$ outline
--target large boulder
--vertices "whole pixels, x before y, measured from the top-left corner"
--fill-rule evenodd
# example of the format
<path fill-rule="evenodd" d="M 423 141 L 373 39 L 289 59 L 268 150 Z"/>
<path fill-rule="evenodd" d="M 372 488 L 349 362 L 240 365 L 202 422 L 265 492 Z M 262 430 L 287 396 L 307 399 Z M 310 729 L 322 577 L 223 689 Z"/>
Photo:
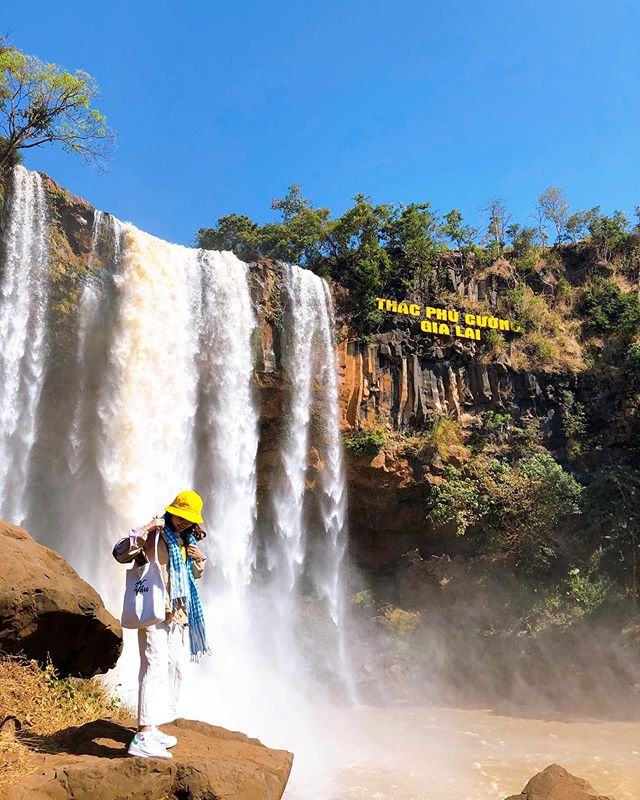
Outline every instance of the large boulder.
<path fill-rule="evenodd" d="M 613 800 L 613 798 L 600 794 L 586 781 L 573 775 L 557 764 L 552 764 L 532 778 L 526 785 L 521 794 L 511 796 L 505 800 Z"/>
<path fill-rule="evenodd" d="M 0 650 L 10 654 L 25 653 L 27 657 L 43 662 L 49 657 L 61 674 L 86 677 L 105 672 L 116 664 L 122 649 L 122 630 L 118 621 L 106 610 L 98 593 L 80 577 L 59 554 L 35 541 L 26 530 L 0 520 Z"/>
<path fill-rule="evenodd" d="M 280 800 L 287 784 L 294 756 L 288 751 L 270 749 L 254 738 L 201 722 L 179 719 L 162 729 L 179 738 L 171 760 L 155 758 L 135 758 L 127 756 L 126 749 L 136 728 L 132 720 L 130 729 L 109 720 L 100 720 L 67 730 L 46 743 L 47 753 L 38 756 L 39 762 L 36 770 L 0 794 L 0 800 L 65 800 L 69 798 L 76 800 L 181 800 Z"/>

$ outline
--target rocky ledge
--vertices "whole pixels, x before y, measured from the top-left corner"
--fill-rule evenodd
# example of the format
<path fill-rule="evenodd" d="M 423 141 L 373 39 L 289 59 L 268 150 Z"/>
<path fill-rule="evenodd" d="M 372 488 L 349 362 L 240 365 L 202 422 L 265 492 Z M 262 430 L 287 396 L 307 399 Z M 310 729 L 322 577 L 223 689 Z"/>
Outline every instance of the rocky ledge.
<path fill-rule="evenodd" d="M 96 800 L 155 800 L 281 800 L 292 766 L 293 756 L 289 751 L 270 749 L 254 738 L 201 722 L 179 719 L 170 725 L 164 726 L 164 730 L 178 738 L 172 759 L 134 758 L 127 755 L 127 747 L 136 728 L 132 720 L 128 727 L 105 718 L 60 732 L 46 741 L 31 741 L 29 746 L 40 752 L 38 766 L 30 775 L 0 793 L 0 800 Z"/>
<path fill-rule="evenodd" d="M 105 672 L 116 664 L 122 650 L 122 630 L 118 621 L 106 610 L 98 593 L 75 572 L 61 555 L 35 541 L 26 530 L 0 520 L 0 550 L 4 556 L 0 561 L 0 650 L 9 654 L 21 653 L 42 663 L 49 657 L 60 674 L 88 677 Z"/>

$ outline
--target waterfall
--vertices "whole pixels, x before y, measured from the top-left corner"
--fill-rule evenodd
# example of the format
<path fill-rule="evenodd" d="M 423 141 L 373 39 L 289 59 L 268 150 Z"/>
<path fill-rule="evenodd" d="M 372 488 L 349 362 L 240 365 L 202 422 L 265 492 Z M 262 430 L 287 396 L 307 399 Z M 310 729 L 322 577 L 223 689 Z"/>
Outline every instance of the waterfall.
<path fill-rule="evenodd" d="M 104 445 L 100 454 L 100 469 L 108 501 L 123 529 L 145 523 L 192 480 L 193 421 L 195 416 L 197 383 L 195 361 L 198 345 L 195 326 L 191 324 L 192 306 L 189 288 L 197 277 L 197 256 L 194 250 L 169 244 L 126 224 L 123 231 L 122 265 L 116 278 L 119 294 L 114 338 L 110 345 L 107 367 L 98 402 L 98 411 L 103 431 Z"/>
<path fill-rule="evenodd" d="M 48 270 L 47 224 L 48 216 L 44 187 L 40 175 L 17 165 L 14 169 L 7 228 L 4 240 L 4 265 L 0 287 L 0 514 L 20 524 L 26 516 L 27 468 L 36 432 L 36 411 L 42 387 L 45 352 L 45 320 L 49 281 Z"/>
<path fill-rule="evenodd" d="M 99 353 L 94 352 L 100 345 L 100 338 L 107 325 L 105 302 L 107 298 L 105 288 L 109 277 L 113 278 L 120 265 L 120 257 L 122 233 L 122 225 L 118 219 L 95 209 L 92 230 L 91 249 L 88 260 L 89 272 L 82 284 L 78 306 L 77 369 L 77 394 L 73 419 L 69 436 L 68 459 L 70 471 L 74 476 L 82 467 L 87 468 L 86 455 L 93 450 L 87 446 L 97 430 L 97 410 L 89 386 L 96 383 L 99 377 Z M 97 261 L 103 265 L 100 272 L 96 267 Z"/>
<path fill-rule="evenodd" d="M 254 529 L 256 516 L 256 456 L 258 445 L 258 408 L 252 389 L 254 354 L 252 343 L 256 322 L 247 282 L 247 266 L 232 254 L 202 251 L 201 256 L 202 299 L 199 318 L 199 351 L 201 407 L 200 420 L 201 436 L 199 482 L 208 488 L 205 499 L 211 524 L 212 541 L 215 547 L 213 555 L 231 597 L 241 598 L 250 582 L 255 561 Z"/>
<path fill-rule="evenodd" d="M 313 364 L 312 342 L 314 337 L 318 311 L 317 304 L 318 284 L 311 273 L 307 273 L 298 267 L 288 266 L 285 270 L 285 284 L 289 298 L 290 312 L 289 338 L 285 371 L 289 382 L 290 406 L 287 410 L 283 444 L 281 452 L 282 471 L 274 489 L 273 498 L 277 538 L 269 554 L 269 567 L 276 572 L 276 578 L 283 598 L 290 598 L 298 580 L 303 563 L 305 551 L 303 505 L 307 465 Z"/>
<path fill-rule="evenodd" d="M 288 300 L 287 325 L 288 338 L 284 370 L 288 383 L 289 407 L 285 409 L 286 422 L 281 452 L 281 470 L 276 473 L 273 497 L 276 536 L 268 548 L 268 566 L 273 574 L 272 594 L 279 629 L 280 669 L 285 669 L 301 635 L 297 622 L 302 592 L 300 581 L 304 575 L 314 585 L 317 597 L 325 601 L 333 626 L 320 651 L 313 650 L 314 667 L 337 677 L 348 677 L 343 637 L 344 607 L 342 593 L 341 572 L 345 548 L 345 485 L 339 424 L 337 375 L 333 342 L 334 321 L 330 294 L 326 284 L 318 275 L 294 265 L 286 265 L 285 270 L 285 286 Z M 315 515 L 305 506 L 310 443 L 315 447 L 320 466 L 317 490 L 319 507 Z M 347 679 L 348 695 L 352 693 Z"/>
<path fill-rule="evenodd" d="M 181 489 L 194 488 L 203 495 L 207 537 L 201 545 L 209 560 L 200 588 L 213 658 L 204 658 L 187 681 L 185 714 L 266 736 L 286 747 L 291 730 L 306 738 L 310 699 L 327 698 L 332 690 L 319 691 L 328 674 L 332 681 L 348 672 L 343 643 L 344 613 L 342 569 L 345 547 L 345 501 L 331 299 L 326 283 L 309 271 L 292 265 L 283 268 L 282 394 L 284 426 L 269 474 L 264 470 L 260 505 L 256 466 L 260 448 L 260 410 L 255 371 L 259 329 L 250 289 L 250 268 L 231 254 L 172 245 L 98 210 L 85 221 L 92 236 L 85 271 L 77 271 L 77 304 L 64 320 L 45 334 L 48 287 L 47 223 L 45 195 L 39 175 L 17 167 L 6 232 L 0 301 L 0 516 L 25 523 L 40 540 L 58 550 L 98 589 L 112 613 L 119 615 L 125 569 L 110 556 L 115 540 L 159 512 Z M 115 679 L 123 682 L 118 694 L 131 701 L 136 688 L 137 646 L 127 634 L 124 656 Z M 320 639 L 305 622 L 310 612 L 323 619 Z"/>

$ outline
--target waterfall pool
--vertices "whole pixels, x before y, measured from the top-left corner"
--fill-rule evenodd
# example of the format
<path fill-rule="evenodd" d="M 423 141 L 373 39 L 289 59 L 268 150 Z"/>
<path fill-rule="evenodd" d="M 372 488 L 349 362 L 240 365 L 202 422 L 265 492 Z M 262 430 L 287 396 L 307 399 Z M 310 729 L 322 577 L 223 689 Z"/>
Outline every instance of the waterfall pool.
<path fill-rule="evenodd" d="M 455 800 L 501 800 L 520 792 L 531 777 L 552 763 L 558 763 L 572 773 L 589 781 L 598 792 L 620 800 L 636 800 L 640 795 L 640 723 L 592 720 L 574 721 L 555 716 L 547 719 L 500 715 L 489 710 L 466 710 L 446 708 L 362 708 L 323 711 L 324 727 L 319 730 L 315 748 L 296 751 L 292 775 L 283 800 Z"/>

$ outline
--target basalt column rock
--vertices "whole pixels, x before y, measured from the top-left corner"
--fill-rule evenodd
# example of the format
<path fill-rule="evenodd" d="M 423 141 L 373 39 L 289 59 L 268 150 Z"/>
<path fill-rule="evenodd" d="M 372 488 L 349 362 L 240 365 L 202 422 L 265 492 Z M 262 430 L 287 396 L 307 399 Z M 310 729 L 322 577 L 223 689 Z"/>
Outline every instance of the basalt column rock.
<path fill-rule="evenodd" d="M 543 425 L 553 417 L 553 409 L 562 391 L 571 387 L 568 376 L 543 373 L 531 373 L 515 370 L 506 361 L 482 362 L 472 343 L 457 341 L 448 343 L 417 336 L 409 330 L 399 328 L 377 334 L 367 343 L 345 338 L 338 346 L 342 424 L 345 429 L 380 427 L 409 432 L 428 429 L 436 416 L 449 414 L 457 418 L 463 414 L 477 415 L 487 410 L 506 410 L 514 416 L 534 415 Z"/>
<path fill-rule="evenodd" d="M 37 543 L 27 531 L 0 520 L 0 650 L 12 654 L 25 653 L 27 657 L 45 662 L 48 656 L 61 674 L 89 677 L 98 673 L 104 673 L 115 665 L 122 650 L 122 630 L 118 621 L 107 612 L 98 593 L 78 575 L 62 557 L 54 551 Z"/>

